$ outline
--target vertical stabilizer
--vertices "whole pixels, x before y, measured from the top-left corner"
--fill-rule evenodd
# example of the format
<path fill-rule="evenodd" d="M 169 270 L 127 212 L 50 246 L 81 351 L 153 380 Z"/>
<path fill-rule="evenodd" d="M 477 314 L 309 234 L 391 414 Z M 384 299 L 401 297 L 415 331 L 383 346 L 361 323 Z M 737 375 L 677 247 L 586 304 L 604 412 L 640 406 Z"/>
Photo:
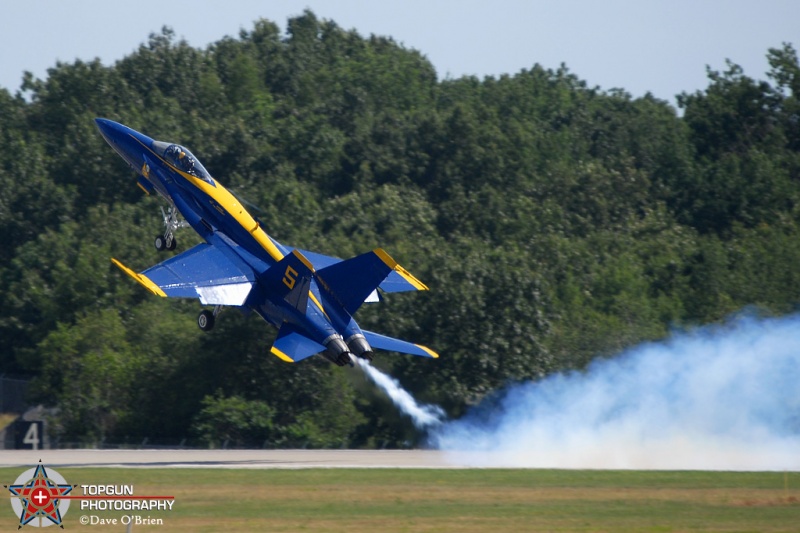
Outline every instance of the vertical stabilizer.
<path fill-rule="evenodd" d="M 264 276 L 264 282 L 269 286 L 270 292 L 277 295 L 299 311 L 305 313 L 308 302 L 311 279 L 314 273 L 312 264 L 298 250 L 294 250 L 280 261 L 271 267 Z"/>
<path fill-rule="evenodd" d="M 370 252 L 330 265 L 316 272 L 316 278 L 321 288 L 332 297 L 351 315 L 359 308 L 391 273 L 395 272 L 418 290 L 427 290 L 427 287 L 404 269 L 382 249 L 376 249 Z"/>

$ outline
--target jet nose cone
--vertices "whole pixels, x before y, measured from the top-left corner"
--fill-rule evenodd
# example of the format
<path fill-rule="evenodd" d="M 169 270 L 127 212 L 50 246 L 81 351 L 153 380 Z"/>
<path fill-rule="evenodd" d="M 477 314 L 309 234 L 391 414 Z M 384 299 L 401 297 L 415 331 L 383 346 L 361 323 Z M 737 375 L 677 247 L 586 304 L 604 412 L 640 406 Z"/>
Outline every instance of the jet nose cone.
<path fill-rule="evenodd" d="M 114 137 L 119 131 L 121 125 L 117 123 L 107 119 L 103 118 L 96 118 L 95 122 L 99 130 L 102 135 L 107 141 L 111 142 Z"/>
<path fill-rule="evenodd" d="M 109 145 L 124 159 L 134 168 L 141 168 L 142 164 L 142 146 L 148 147 L 152 142 L 151 139 L 119 123 L 103 118 L 95 118 L 95 122 L 102 136 Z"/>

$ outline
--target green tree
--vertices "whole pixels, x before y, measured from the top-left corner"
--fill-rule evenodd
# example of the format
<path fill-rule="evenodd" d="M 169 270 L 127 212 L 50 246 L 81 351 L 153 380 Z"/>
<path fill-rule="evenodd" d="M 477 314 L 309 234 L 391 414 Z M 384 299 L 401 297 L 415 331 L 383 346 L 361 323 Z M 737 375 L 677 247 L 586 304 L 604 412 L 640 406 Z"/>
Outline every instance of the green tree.
<path fill-rule="evenodd" d="M 203 442 L 213 447 L 236 446 L 260 444 L 269 440 L 273 433 L 273 419 L 276 413 L 269 406 L 257 400 L 249 401 L 237 396 L 225 398 L 219 391 L 215 396 L 206 396 L 202 402 L 202 408 L 196 417 L 193 430 Z"/>
<path fill-rule="evenodd" d="M 130 368 L 136 365 L 138 359 L 125 338 L 125 329 L 118 314 L 112 310 L 103 310 L 83 316 L 72 326 L 61 323 L 39 345 L 42 360 L 41 374 L 35 383 L 36 395 L 48 405 L 59 407 L 50 430 L 60 439 L 66 441 L 88 443 L 102 441 L 112 432 L 117 421 L 130 408 L 129 395 L 132 385 Z"/>

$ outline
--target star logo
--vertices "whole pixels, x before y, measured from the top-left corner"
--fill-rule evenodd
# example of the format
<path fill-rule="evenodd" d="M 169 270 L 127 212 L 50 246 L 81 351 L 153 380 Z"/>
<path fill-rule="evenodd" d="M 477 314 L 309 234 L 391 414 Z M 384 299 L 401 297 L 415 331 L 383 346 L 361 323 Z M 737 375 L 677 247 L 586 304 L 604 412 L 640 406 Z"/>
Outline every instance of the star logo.
<path fill-rule="evenodd" d="M 11 506 L 20 519 L 18 530 L 27 524 L 36 527 L 46 527 L 52 525 L 58 525 L 63 529 L 62 519 L 69 507 L 69 499 L 61 499 L 71 492 L 74 486 L 66 483 L 65 479 L 53 469 L 48 472 L 40 460 L 39 466 L 22 473 L 13 485 L 5 486 L 11 494 Z"/>

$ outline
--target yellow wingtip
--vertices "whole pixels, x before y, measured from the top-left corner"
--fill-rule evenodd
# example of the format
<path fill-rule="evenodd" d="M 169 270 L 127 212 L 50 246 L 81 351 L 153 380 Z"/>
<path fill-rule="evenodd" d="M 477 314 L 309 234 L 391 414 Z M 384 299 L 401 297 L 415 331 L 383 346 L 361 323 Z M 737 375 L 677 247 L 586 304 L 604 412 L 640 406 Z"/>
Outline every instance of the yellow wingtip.
<path fill-rule="evenodd" d="M 112 263 L 143 286 L 155 295 L 162 297 L 167 297 L 166 293 L 164 293 L 162 289 L 151 280 L 145 276 L 134 271 L 127 267 L 119 261 L 114 258 L 111 258 Z"/>
<path fill-rule="evenodd" d="M 421 345 L 416 344 L 414 345 L 423 350 L 431 356 L 432 358 L 437 359 L 439 358 L 439 355 L 435 352 L 427 347 L 422 345 Z"/>
<path fill-rule="evenodd" d="M 289 363 L 294 363 L 294 360 L 293 360 L 287 355 L 278 349 L 273 346 L 270 350 L 272 354 L 276 356 L 282 360 Z"/>

